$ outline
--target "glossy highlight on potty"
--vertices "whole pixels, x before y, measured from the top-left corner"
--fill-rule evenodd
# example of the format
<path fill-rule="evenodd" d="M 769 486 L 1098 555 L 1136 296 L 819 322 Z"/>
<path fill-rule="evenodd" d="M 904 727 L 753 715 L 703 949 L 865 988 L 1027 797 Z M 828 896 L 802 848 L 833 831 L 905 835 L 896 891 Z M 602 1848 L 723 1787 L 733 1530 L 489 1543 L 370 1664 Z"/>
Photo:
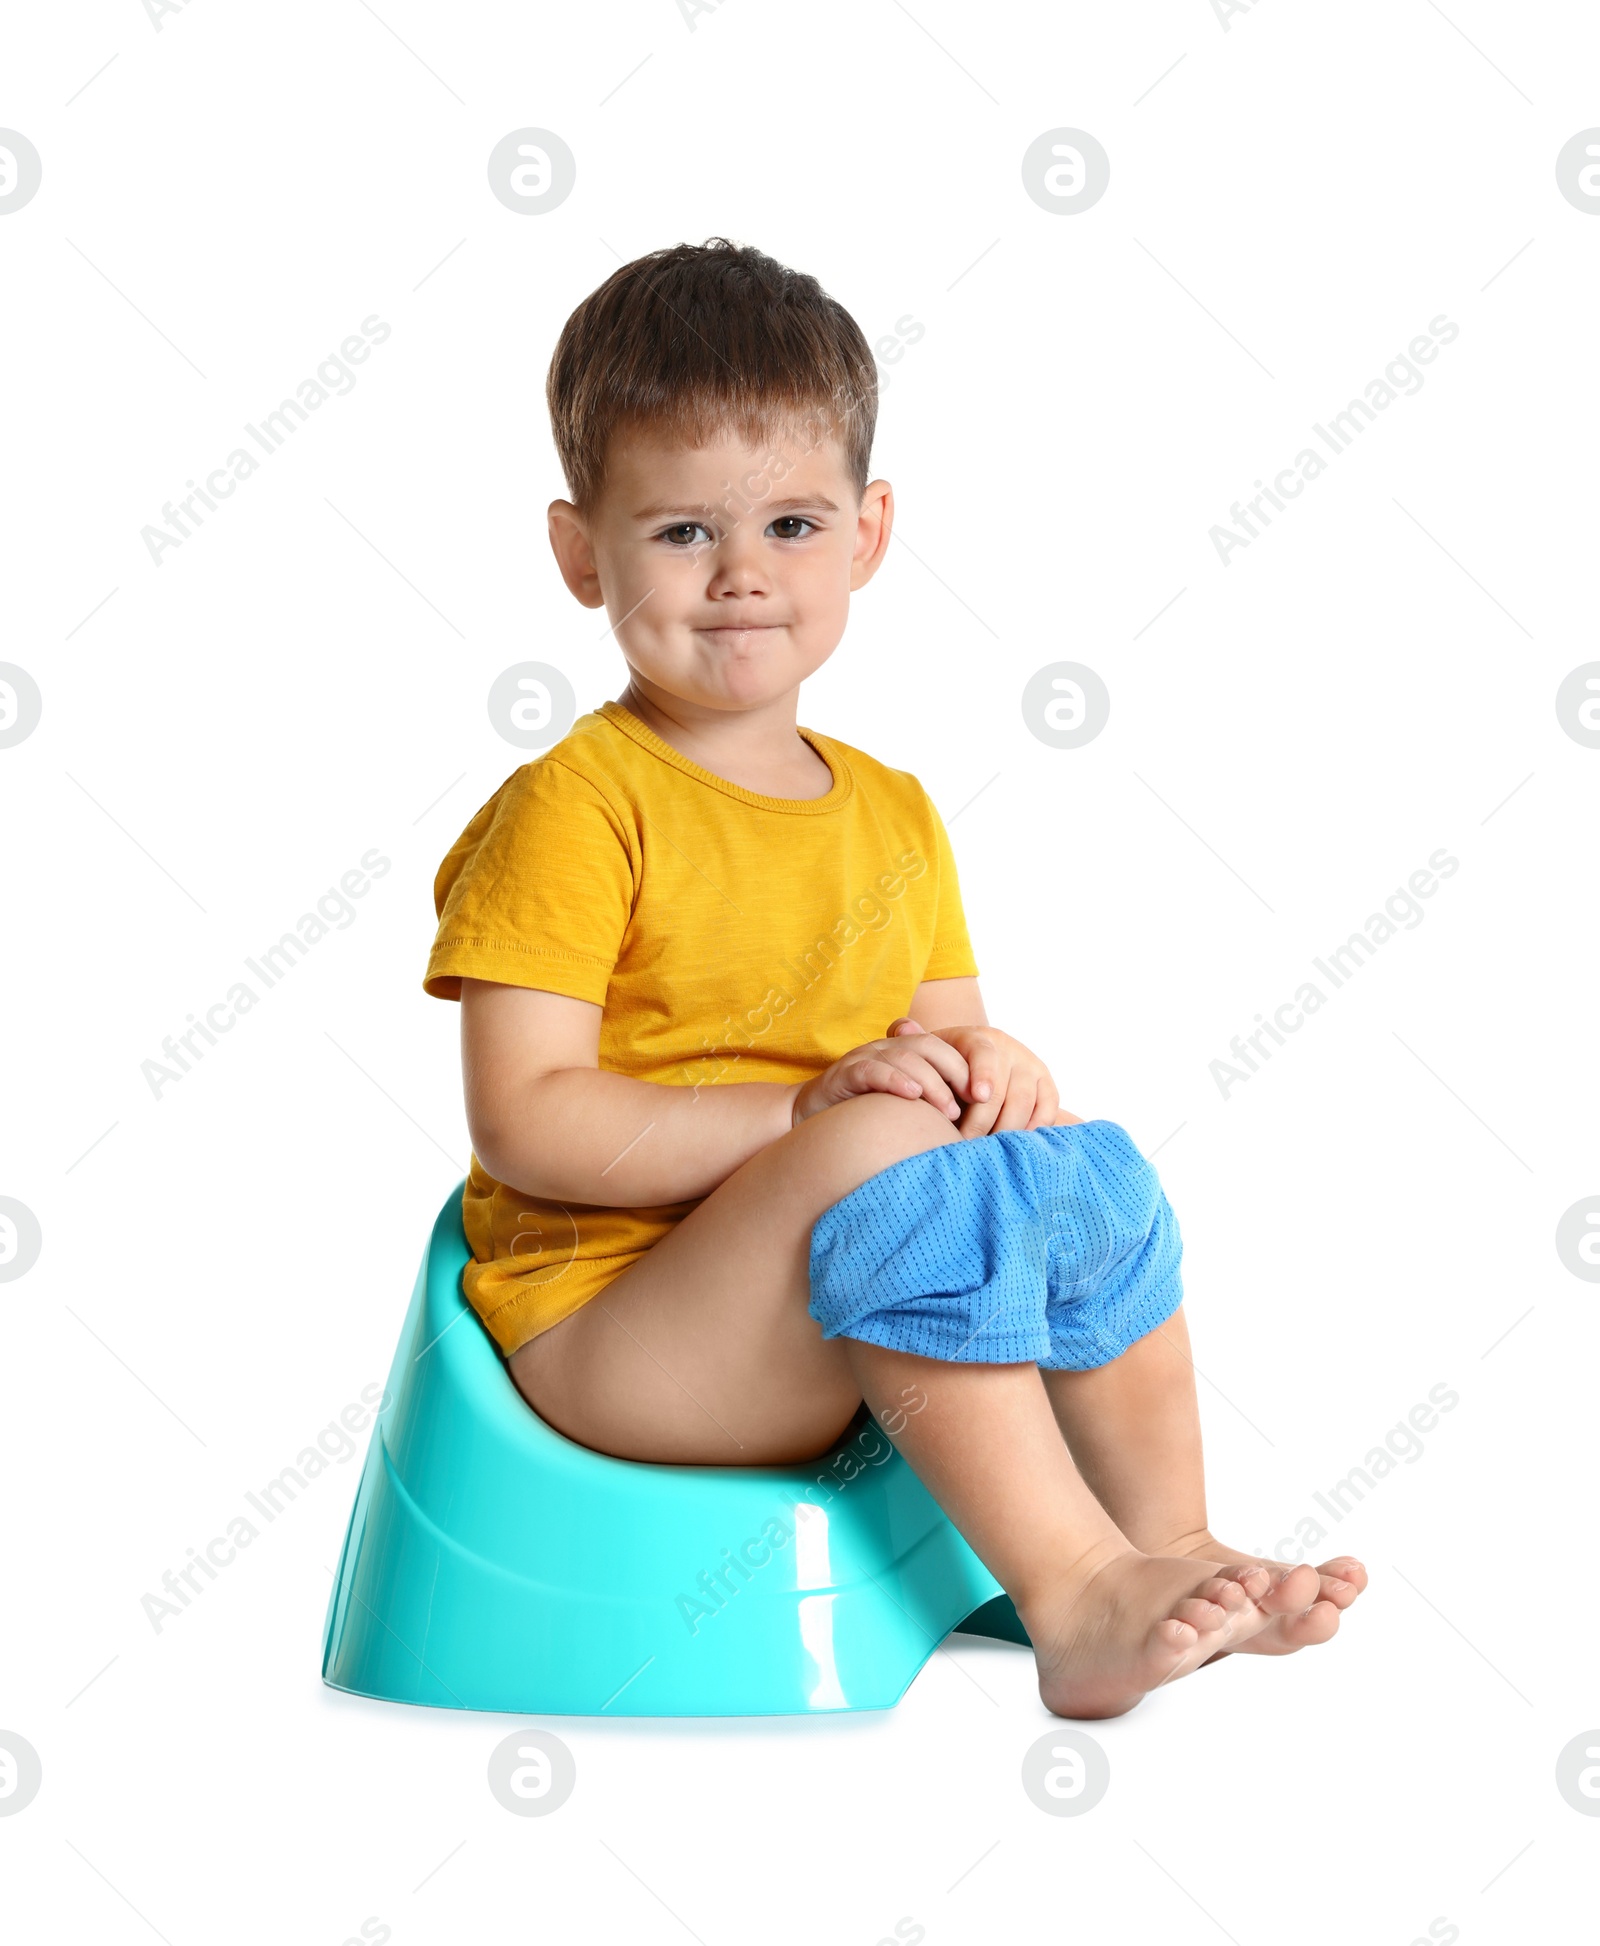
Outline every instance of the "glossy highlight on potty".
<path fill-rule="evenodd" d="M 833 1712 L 891 1707 L 952 1628 L 1025 1642 L 1013 1605 L 868 1414 L 838 1448 L 804 1467 L 750 1468 L 657 1465 L 618 1460 L 565 1440 L 526 1406 L 460 1287 L 467 1249 L 458 1185 L 438 1213 L 388 1379 L 389 1403 L 375 1423 L 325 1623 L 323 1677 L 330 1686 L 374 1699 L 509 1713 L 638 1716 L 712 1716 Z"/>

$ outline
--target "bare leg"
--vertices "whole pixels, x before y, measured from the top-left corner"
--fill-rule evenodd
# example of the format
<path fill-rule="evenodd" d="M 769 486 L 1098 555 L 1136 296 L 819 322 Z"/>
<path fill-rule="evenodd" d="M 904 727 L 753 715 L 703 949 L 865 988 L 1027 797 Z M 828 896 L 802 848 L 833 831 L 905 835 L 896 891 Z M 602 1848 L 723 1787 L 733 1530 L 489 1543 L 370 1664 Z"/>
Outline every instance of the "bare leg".
<path fill-rule="evenodd" d="M 1271 1626 L 1267 1576 L 1257 1567 L 1226 1568 L 1197 1583 L 1192 1559 L 1155 1556 L 1135 1550 L 1082 1480 L 1054 1422 L 1038 1366 L 949 1364 L 852 1341 L 851 1355 L 868 1403 L 886 1424 L 900 1424 L 894 1441 L 1013 1601 L 1036 1651 L 1041 1699 L 1057 1715 L 1094 1718 L 1123 1714 L 1149 1689 L 1176 1678 Z M 902 1422 L 892 1411 L 910 1384 L 927 1397 L 926 1406 Z"/>
<path fill-rule="evenodd" d="M 1055 1371 L 1042 1374 L 1057 1420 L 1084 1479 L 1130 1541 L 1146 1553 L 1267 1566 L 1274 1578 L 1276 1615 L 1270 1627 L 1237 1646 L 1251 1652 L 1279 1654 L 1327 1640 L 1337 1630 L 1339 1615 L 1367 1585 L 1366 1569 L 1355 1557 L 1336 1557 L 1315 1570 L 1250 1555 L 1217 1541 L 1207 1523 L 1199 1413 L 1186 1321 L 1181 1307 L 1165 1322 L 1106 1365 L 1086 1371 Z"/>
<path fill-rule="evenodd" d="M 1036 1646 L 1042 1698 L 1057 1713 L 1101 1717 L 1130 1709 L 1142 1694 L 1269 1626 L 1269 1576 L 1261 1569 L 1140 1553 L 1084 1484 L 1060 1435 L 1037 1366 L 965 1366 L 885 1351 L 850 1339 L 825 1340 L 808 1310 L 810 1230 L 823 1209 L 896 1160 L 960 1138 L 948 1119 L 926 1104 L 876 1094 L 840 1104 L 781 1137 L 731 1175 L 652 1250 L 579 1311 L 511 1356 L 510 1373 L 535 1411 L 571 1439 L 622 1457 L 693 1464 L 782 1465 L 828 1450 L 865 1399 L 892 1426 L 910 1463 L 1014 1600 Z M 915 1416 L 897 1412 L 909 1383 L 929 1401 Z"/>

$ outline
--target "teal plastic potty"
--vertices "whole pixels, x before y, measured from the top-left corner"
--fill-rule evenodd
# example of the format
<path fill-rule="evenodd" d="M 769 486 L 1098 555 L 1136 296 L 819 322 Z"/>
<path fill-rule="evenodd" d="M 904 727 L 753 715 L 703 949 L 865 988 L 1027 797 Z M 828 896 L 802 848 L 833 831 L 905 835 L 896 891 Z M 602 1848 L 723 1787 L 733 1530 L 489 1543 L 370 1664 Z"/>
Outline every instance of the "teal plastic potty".
<path fill-rule="evenodd" d="M 892 1707 L 951 1629 L 1027 1641 L 1009 1600 L 865 1410 L 838 1449 L 800 1468 L 723 1468 L 641 1464 L 600 1455 L 557 1434 L 523 1401 L 489 1335 L 461 1293 L 468 1256 L 458 1186 L 434 1223 L 365 1461 L 325 1623 L 323 1677 L 331 1687 L 383 1700 L 521 1714 L 704 1716 L 829 1712 Z"/>

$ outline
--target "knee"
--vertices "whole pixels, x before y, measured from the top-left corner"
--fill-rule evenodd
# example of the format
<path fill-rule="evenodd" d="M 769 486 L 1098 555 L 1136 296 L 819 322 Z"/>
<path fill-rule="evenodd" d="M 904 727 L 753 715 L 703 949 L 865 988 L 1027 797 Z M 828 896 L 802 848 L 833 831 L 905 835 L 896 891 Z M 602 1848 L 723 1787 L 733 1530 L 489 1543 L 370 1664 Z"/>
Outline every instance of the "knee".
<path fill-rule="evenodd" d="M 882 1092 L 873 1092 L 846 1100 L 816 1119 L 824 1122 L 835 1119 L 835 1131 L 849 1131 L 847 1139 L 869 1143 L 886 1151 L 913 1154 L 960 1138 L 956 1123 L 941 1110 L 922 1098 L 907 1098 Z"/>
<path fill-rule="evenodd" d="M 801 1132 L 810 1133 L 831 1202 L 893 1163 L 962 1138 L 954 1122 L 942 1111 L 923 1100 L 875 1092 L 844 1101 L 803 1123 Z"/>

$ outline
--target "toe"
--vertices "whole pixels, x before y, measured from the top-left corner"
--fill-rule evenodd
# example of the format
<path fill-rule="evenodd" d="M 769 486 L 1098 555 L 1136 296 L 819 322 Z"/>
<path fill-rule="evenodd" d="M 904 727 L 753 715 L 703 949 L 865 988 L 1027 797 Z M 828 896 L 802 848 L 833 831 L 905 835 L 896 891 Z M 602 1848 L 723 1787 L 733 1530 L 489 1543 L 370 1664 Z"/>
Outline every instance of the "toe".
<path fill-rule="evenodd" d="M 1327 1601 L 1319 1599 L 1297 1614 L 1275 1617 L 1270 1625 L 1240 1646 L 1245 1652 L 1273 1656 L 1285 1655 L 1328 1641 L 1337 1631 L 1339 1624 L 1339 1610 Z"/>
<path fill-rule="evenodd" d="M 1219 1577 L 1202 1585 L 1196 1591 L 1196 1599 L 1213 1602 L 1227 1611 L 1224 1638 L 1232 1647 L 1247 1643 L 1275 1625 L 1275 1618 L 1268 1611 L 1260 1595 L 1253 1598 L 1235 1581 Z"/>
<path fill-rule="evenodd" d="M 1264 1595 L 1257 1598 L 1259 1607 L 1269 1615 L 1280 1617 L 1299 1614 L 1319 1598 L 1321 1579 L 1318 1570 L 1307 1564 L 1299 1564 L 1283 1571 Z"/>
<path fill-rule="evenodd" d="M 1217 1579 L 1222 1582 L 1231 1583 L 1244 1591 L 1247 1596 L 1256 1600 L 1271 1586 L 1276 1568 L 1259 1561 L 1243 1561 L 1219 1567 Z"/>
<path fill-rule="evenodd" d="M 1338 1608 L 1327 1600 L 1318 1600 L 1298 1615 L 1281 1617 L 1277 1625 L 1279 1638 L 1286 1649 L 1298 1649 L 1327 1642 L 1337 1631 L 1340 1617 Z"/>
<path fill-rule="evenodd" d="M 1186 1623 L 1200 1635 L 1213 1634 L 1225 1627 L 1230 1619 L 1229 1611 L 1220 1604 L 1200 1595 L 1179 1600 L 1172 1612 L 1172 1617 Z"/>
<path fill-rule="evenodd" d="M 1196 1598 L 1215 1604 L 1231 1615 L 1238 1615 L 1256 1607 L 1253 1595 L 1263 1591 L 1252 1579 L 1248 1583 L 1242 1570 L 1240 1575 L 1220 1574 L 1202 1584 L 1195 1592 Z M 1263 1577 L 1263 1587 L 1270 1584 L 1270 1578 Z"/>
<path fill-rule="evenodd" d="M 1155 1623 L 1149 1636 L 1143 1662 L 1141 1686 L 1148 1690 L 1157 1688 L 1191 1671 L 1205 1657 L 1208 1646 L 1218 1640 L 1214 1630 L 1199 1631 L 1193 1623 L 1175 1615 Z M 1180 1606 L 1205 1606 L 1201 1604 L 1188 1603 Z"/>
<path fill-rule="evenodd" d="M 1155 1624 L 1151 1631 L 1142 1661 L 1140 1684 L 1145 1689 L 1155 1688 L 1189 1671 L 1204 1654 L 1204 1645 L 1217 1640 L 1213 1631 L 1199 1631 L 1193 1623 L 1174 1615 Z"/>
<path fill-rule="evenodd" d="M 1364 1565 L 1354 1557 L 1336 1557 L 1320 1565 L 1318 1572 L 1322 1579 L 1324 1598 L 1332 1600 L 1340 1607 L 1348 1606 L 1367 1586 L 1368 1576 Z"/>

